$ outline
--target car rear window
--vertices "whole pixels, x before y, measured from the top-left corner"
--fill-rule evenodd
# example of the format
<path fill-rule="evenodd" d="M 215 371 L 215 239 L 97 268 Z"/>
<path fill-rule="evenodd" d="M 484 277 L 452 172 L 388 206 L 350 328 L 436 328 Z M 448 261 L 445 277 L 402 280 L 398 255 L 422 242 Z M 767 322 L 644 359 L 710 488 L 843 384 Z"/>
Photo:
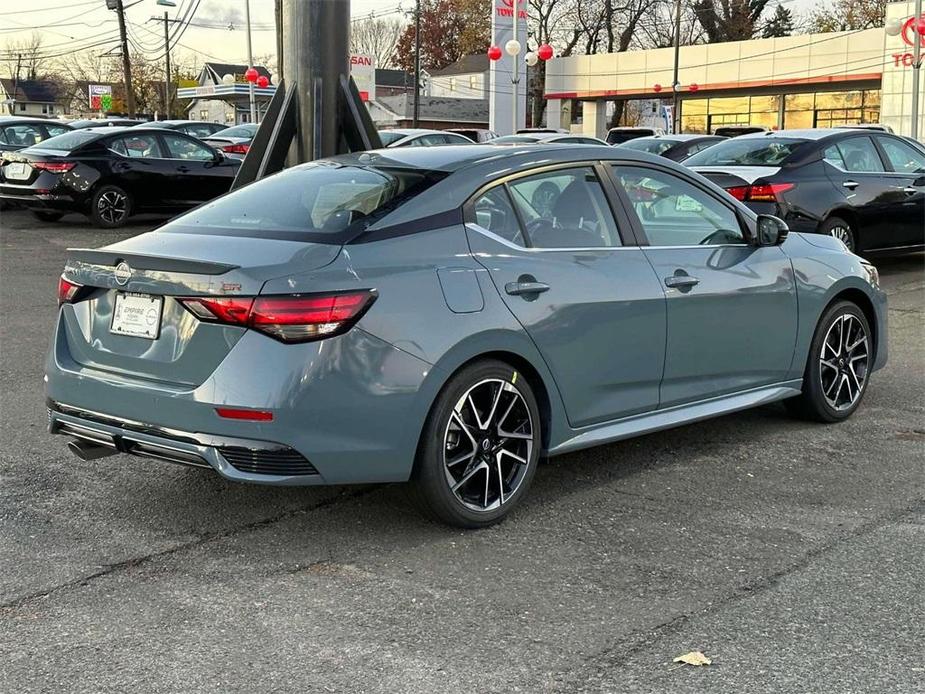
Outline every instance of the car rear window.
<path fill-rule="evenodd" d="M 446 175 L 442 172 L 413 169 L 350 166 L 329 162 L 317 162 L 299 166 L 258 181 L 195 209 L 162 228 L 164 232 L 276 238 L 340 244 L 353 238 L 401 204 L 421 193 Z"/>
<path fill-rule="evenodd" d="M 808 140 L 777 137 L 763 137 L 739 138 L 719 143 L 690 157 L 684 162 L 686 166 L 776 166 L 781 164 Z"/>
<path fill-rule="evenodd" d="M 253 124 L 244 124 L 217 131 L 213 135 L 217 137 L 244 137 L 251 138 L 256 134 L 257 126 Z"/>
<path fill-rule="evenodd" d="M 638 138 L 657 134 L 653 130 L 638 128 L 640 129 L 612 129 L 607 133 L 606 142 L 611 145 L 623 143 Z"/>
<path fill-rule="evenodd" d="M 379 131 L 379 135 L 383 146 L 387 146 L 407 136 L 406 134 L 398 132 L 390 131 Z"/>
<path fill-rule="evenodd" d="M 49 138 L 41 142 L 41 149 L 46 150 L 57 150 L 65 152 L 70 152 L 83 145 L 100 137 L 99 133 L 90 132 L 83 130 L 75 130 Z"/>
<path fill-rule="evenodd" d="M 676 141 L 659 139 L 637 138 L 621 144 L 620 147 L 657 154 L 661 154 L 669 149 L 679 143 Z"/>

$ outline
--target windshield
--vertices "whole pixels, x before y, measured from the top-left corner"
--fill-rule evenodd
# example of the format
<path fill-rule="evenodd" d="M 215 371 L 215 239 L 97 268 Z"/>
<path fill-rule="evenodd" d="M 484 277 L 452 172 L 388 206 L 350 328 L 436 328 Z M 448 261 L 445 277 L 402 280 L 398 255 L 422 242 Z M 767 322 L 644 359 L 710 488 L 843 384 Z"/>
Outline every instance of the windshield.
<path fill-rule="evenodd" d="M 392 131 L 379 131 L 379 135 L 383 146 L 387 146 L 407 136 L 405 134 L 400 132 Z"/>
<path fill-rule="evenodd" d="M 228 236 L 267 237 L 333 243 L 342 243 L 360 233 L 386 214 L 440 180 L 445 174 L 433 171 L 349 166 L 328 162 L 320 162 L 296 167 L 256 182 L 195 209 L 163 227 L 161 231 L 177 233 L 197 233 Z"/>
<path fill-rule="evenodd" d="M 257 124 L 243 124 L 215 132 L 213 136 L 220 137 L 234 137 L 251 138 L 256 134 L 257 128 Z"/>
<path fill-rule="evenodd" d="M 692 156 L 684 162 L 686 166 L 721 166 L 725 165 L 746 166 L 777 166 L 783 163 L 793 152 L 807 141 L 805 140 L 763 136 L 751 138 L 739 138 L 719 143 Z"/>
<path fill-rule="evenodd" d="M 75 130 L 56 136 L 47 139 L 41 142 L 40 148 L 44 150 L 56 150 L 69 152 L 83 145 L 100 137 L 99 133 L 89 132 L 82 130 Z"/>
<path fill-rule="evenodd" d="M 619 145 L 620 147 L 647 152 L 659 155 L 666 151 L 678 143 L 678 141 L 661 139 L 637 138 L 623 143 Z"/>
<path fill-rule="evenodd" d="M 606 142 L 611 145 L 623 143 L 637 138 L 654 135 L 654 131 L 642 129 L 632 129 L 626 130 L 616 129 L 612 129 L 607 133 Z"/>

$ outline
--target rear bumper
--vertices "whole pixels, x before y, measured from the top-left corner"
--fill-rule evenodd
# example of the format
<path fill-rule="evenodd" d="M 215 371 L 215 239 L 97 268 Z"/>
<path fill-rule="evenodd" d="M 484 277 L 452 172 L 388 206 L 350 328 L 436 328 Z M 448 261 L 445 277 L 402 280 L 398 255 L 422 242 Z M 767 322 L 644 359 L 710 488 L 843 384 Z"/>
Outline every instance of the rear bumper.
<path fill-rule="evenodd" d="M 78 204 L 74 197 L 68 194 L 54 192 L 38 194 L 30 187 L 16 186 L 0 183 L 0 200 L 11 203 L 15 203 L 30 209 L 66 211 L 75 210 Z"/>
<path fill-rule="evenodd" d="M 299 485 L 325 484 L 324 480 L 310 462 L 287 446 L 270 442 L 202 434 L 168 429 L 73 407 L 48 400 L 48 433 L 67 436 L 120 453 L 213 470 L 229 480 L 262 484 Z"/>

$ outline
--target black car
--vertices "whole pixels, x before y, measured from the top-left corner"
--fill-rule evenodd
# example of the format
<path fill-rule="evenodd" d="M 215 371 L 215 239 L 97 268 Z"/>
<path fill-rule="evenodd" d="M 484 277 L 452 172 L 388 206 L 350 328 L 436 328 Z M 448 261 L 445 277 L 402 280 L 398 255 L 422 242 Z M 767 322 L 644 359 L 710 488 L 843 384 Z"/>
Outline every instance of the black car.
<path fill-rule="evenodd" d="M 743 135 L 768 132 L 768 128 L 761 126 L 737 125 L 721 126 L 714 129 L 713 134 L 721 137 L 730 138 L 738 137 Z"/>
<path fill-rule="evenodd" d="M 607 144 L 615 146 L 634 139 L 642 137 L 649 137 L 664 134 L 664 130 L 660 128 L 648 127 L 623 126 L 611 128 L 607 133 L 605 139 Z"/>
<path fill-rule="evenodd" d="M 43 221 L 56 221 L 69 212 L 86 213 L 99 227 L 119 227 L 132 215 L 139 212 L 178 212 L 210 200 L 228 191 L 241 162 L 230 158 L 192 137 L 182 133 L 153 128 L 133 128 L 87 129 L 72 131 L 18 152 L 5 154 L 0 163 L 0 201 L 15 202 L 31 210 Z"/>
<path fill-rule="evenodd" d="M 727 138 L 710 135 L 687 134 L 679 134 L 675 135 L 659 135 L 636 138 L 614 146 L 657 154 L 673 161 L 680 162 L 705 149 L 725 140 Z"/>
<path fill-rule="evenodd" d="M 685 165 L 706 176 L 758 213 L 772 214 L 784 219 L 793 230 L 831 235 L 842 240 L 849 249 L 863 253 L 922 247 L 925 243 L 925 147 L 911 140 L 887 133 L 829 129 L 768 132 L 741 136 L 715 145 L 685 160 Z"/>
<path fill-rule="evenodd" d="M 139 119 L 133 119 L 117 117 L 109 118 L 86 119 L 71 121 L 67 124 L 74 129 L 81 129 L 103 127 L 128 127 L 145 124 L 146 121 Z"/>
<path fill-rule="evenodd" d="M 71 131 L 71 127 L 62 123 L 46 119 L 10 116 L 0 116 L 0 153 L 20 150 L 34 145 L 52 137 Z"/>
<path fill-rule="evenodd" d="M 227 128 L 227 125 L 206 121 L 184 120 L 163 120 L 159 121 L 149 121 L 134 127 L 149 127 L 175 130 L 192 136 L 201 139 L 205 138 Z"/>

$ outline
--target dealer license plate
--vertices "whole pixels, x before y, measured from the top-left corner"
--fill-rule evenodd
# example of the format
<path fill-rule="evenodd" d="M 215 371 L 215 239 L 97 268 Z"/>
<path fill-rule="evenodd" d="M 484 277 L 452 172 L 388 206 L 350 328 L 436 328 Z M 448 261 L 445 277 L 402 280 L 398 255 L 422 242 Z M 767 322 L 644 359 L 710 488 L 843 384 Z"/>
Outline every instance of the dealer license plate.
<path fill-rule="evenodd" d="M 24 180 L 29 178 L 31 168 L 28 164 L 20 162 L 13 162 L 6 165 L 4 169 L 4 175 L 7 180 Z"/>
<path fill-rule="evenodd" d="M 163 297 L 137 293 L 117 293 L 115 299 L 113 317 L 110 331 L 115 334 L 131 336 L 154 340 L 158 337 L 163 306 Z"/>

